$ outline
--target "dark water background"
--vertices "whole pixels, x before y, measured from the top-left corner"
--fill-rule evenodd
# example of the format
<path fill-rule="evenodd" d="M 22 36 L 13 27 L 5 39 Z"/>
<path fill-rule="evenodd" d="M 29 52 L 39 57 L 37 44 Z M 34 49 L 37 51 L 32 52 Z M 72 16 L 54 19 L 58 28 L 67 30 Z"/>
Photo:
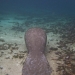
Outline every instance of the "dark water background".
<path fill-rule="evenodd" d="M 11 29 L 15 31 L 17 30 L 18 31 L 22 31 L 22 32 L 26 29 L 30 28 L 31 27 L 39 27 L 43 28 L 48 32 L 52 32 L 50 31 L 57 33 L 63 34 L 65 35 L 69 35 L 66 37 L 67 36 L 62 36 L 67 38 L 70 37 L 74 37 L 72 41 L 74 40 L 75 36 L 74 32 L 75 34 L 75 0 L 0 0 L 0 22 L 1 24 L 3 20 L 3 24 L 4 23 L 8 25 L 7 28 L 10 24 L 8 23 L 12 23 L 14 26 L 13 25 Z M 14 21 L 12 20 L 12 22 L 10 22 L 8 21 L 9 19 L 10 20 L 8 16 L 5 17 L 4 14 L 7 15 L 7 14 L 9 15 L 10 13 L 12 19 L 13 18 L 14 20 Z M 11 15 L 13 14 L 16 13 L 16 17 L 15 15 Z M 23 21 L 21 24 L 18 22 L 20 22 Z M 4 20 L 7 20 L 7 21 L 7 24 L 6 21 Z M 73 34 L 72 36 L 70 35 Z M 22 18 L 21 16 L 22 14 Z M 27 15 L 27 19 L 26 17 Z M 15 21 L 17 22 L 15 23 Z M 52 25 L 52 29 L 51 27 Z M 38 17 L 40 18 L 37 18 Z M 19 21 L 17 21 L 16 20 L 17 20 Z M 70 31 L 72 32 L 69 32 Z"/>
<path fill-rule="evenodd" d="M 35 13 L 39 14 L 41 13 L 44 14 L 42 13 L 47 14 L 52 14 L 52 13 L 56 14 L 60 14 L 63 15 L 61 14 L 66 15 L 75 15 L 75 0 L 0 0 L 0 11 L 1 13 L 5 12 L 9 12 L 14 13 L 12 12 L 17 13 Z"/>

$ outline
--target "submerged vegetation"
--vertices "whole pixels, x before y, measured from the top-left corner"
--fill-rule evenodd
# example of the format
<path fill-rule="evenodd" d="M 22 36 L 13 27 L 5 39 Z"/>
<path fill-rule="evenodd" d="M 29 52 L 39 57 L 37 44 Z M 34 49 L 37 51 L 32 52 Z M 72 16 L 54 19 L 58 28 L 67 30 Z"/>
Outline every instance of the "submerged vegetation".
<path fill-rule="evenodd" d="M 60 34 L 62 39 L 63 39 L 68 43 L 75 43 L 75 22 L 74 21 L 68 22 L 67 23 L 63 24 L 60 23 L 54 26 L 51 27 L 55 30 L 51 30 L 52 32 L 56 34 L 59 33 Z"/>

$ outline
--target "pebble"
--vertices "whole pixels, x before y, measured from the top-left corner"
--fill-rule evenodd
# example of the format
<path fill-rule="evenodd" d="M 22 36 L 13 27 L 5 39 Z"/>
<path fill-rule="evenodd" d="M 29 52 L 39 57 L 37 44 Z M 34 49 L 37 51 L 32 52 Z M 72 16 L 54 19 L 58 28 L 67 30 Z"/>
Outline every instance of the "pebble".
<path fill-rule="evenodd" d="M 10 74 L 5 74 L 8 75 Z"/>
<path fill-rule="evenodd" d="M 2 53 L 0 51 L 0 57 L 2 57 Z"/>
<path fill-rule="evenodd" d="M 10 59 L 10 56 L 6 56 L 5 59 Z"/>
<path fill-rule="evenodd" d="M 0 66 L 0 69 L 2 69 L 4 68 Z"/>

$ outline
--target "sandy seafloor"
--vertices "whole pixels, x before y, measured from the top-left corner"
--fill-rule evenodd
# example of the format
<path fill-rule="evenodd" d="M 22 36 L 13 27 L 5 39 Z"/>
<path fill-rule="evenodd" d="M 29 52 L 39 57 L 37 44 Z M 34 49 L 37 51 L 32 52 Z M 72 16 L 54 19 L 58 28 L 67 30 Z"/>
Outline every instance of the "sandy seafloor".
<path fill-rule="evenodd" d="M 60 22 L 65 23 L 66 23 L 67 19 L 63 17 L 57 17 L 57 16 L 53 18 L 52 16 L 46 16 L 46 15 L 42 17 L 42 16 L 37 17 L 39 16 L 28 15 L 22 14 L 24 15 L 16 14 L 0 14 L 0 75 L 22 75 L 22 71 L 23 63 L 25 60 L 27 56 L 27 50 L 25 44 L 24 36 L 25 32 L 28 28 L 37 27 L 39 27 L 45 29 L 47 34 L 47 42 L 45 54 L 51 67 L 52 67 L 52 71 L 51 75 L 75 75 L 75 71 L 74 73 L 75 67 L 75 45 L 74 41 L 73 43 L 69 42 L 71 43 L 66 43 L 66 45 L 65 47 L 65 43 L 62 42 L 64 41 L 59 33 L 54 33 L 54 26 L 51 30 L 50 26 L 56 24 L 56 23 L 60 25 Z M 57 26 L 58 30 L 60 29 Z M 52 31 L 53 29 L 53 33 Z M 72 54 L 72 58 L 71 56 Z"/>

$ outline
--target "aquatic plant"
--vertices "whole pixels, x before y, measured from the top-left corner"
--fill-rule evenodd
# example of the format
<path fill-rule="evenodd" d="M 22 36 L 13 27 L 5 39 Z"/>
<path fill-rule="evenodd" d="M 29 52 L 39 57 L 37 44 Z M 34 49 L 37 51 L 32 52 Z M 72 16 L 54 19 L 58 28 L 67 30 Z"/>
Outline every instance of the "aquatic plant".
<path fill-rule="evenodd" d="M 11 30 L 13 30 L 23 32 L 26 30 L 17 22 L 17 24 L 16 22 L 14 26 L 12 26 Z"/>

